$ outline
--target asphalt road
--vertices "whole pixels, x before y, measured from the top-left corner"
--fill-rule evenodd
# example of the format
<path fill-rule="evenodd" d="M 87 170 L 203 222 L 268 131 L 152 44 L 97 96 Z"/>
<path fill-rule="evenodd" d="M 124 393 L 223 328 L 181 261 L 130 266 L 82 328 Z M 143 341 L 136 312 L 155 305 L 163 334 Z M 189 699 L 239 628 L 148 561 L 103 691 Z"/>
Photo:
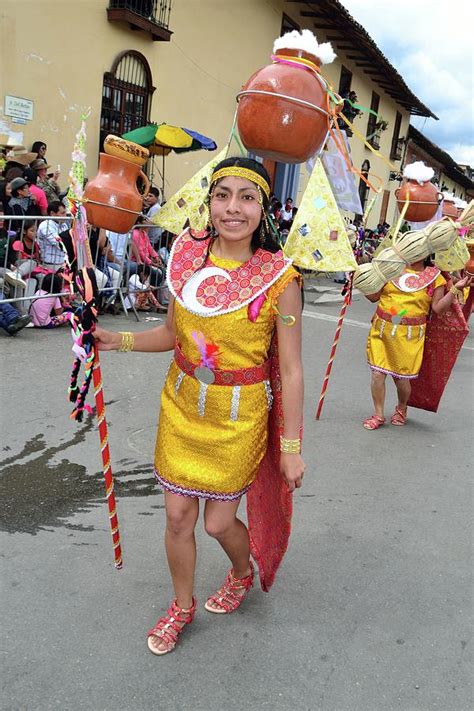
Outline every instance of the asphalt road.
<path fill-rule="evenodd" d="M 2 376 L 0 385 L 2 437 L 0 470 L 2 575 L 2 710 L 103 711 L 261 709 L 276 711 L 467 711 L 473 708 L 471 678 L 472 509 L 471 504 L 473 337 L 463 349 L 437 415 L 412 410 L 406 428 L 387 426 L 376 432 L 365 432 L 360 421 L 372 412 L 365 359 L 365 340 L 372 306 L 357 295 L 344 328 L 321 421 L 315 422 L 314 413 L 341 302 L 329 281 L 319 281 L 316 292 L 308 292 L 304 330 L 306 412 L 304 456 L 308 465 L 304 488 L 295 495 L 294 527 L 289 551 L 271 593 L 265 594 L 255 587 L 242 607 L 232 616 L 211 616 L 201 608 L 205 599 L 222 581 L 228 566 L 217 544 L 198 530 L 197 616 L 173 654 L 157 659 L 146 650 L 146 631 L 163 612 L 172 595 L 162 543 L 165 520 L 162 495 L 152 482 L 151 471 L 159 395 L 170 355 L 144 354 L 103 354 L 103 374 L 124 559 L 124 570 L 115 571 L 102 484 L 98 435 L 92 419 L 80 426 L 69 419 L 70 405 L 66 399 L 71 357 L 68 331 L 23 330 L 16 338 L 0 337 Z M 139 330 L 151 325 L 122 317 L 103 318 L 105 327 Z M 388 413 L 394 405 L 394 388 L 389 388 Z"/>

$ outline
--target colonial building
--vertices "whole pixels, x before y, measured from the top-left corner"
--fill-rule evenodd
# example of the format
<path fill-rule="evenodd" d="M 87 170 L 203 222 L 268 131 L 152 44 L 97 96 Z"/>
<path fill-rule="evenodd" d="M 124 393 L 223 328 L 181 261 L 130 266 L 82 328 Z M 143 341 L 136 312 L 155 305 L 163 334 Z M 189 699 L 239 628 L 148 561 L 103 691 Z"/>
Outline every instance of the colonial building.
<path fill-rule="evenodd" d="M 311 2 L 272 0 L 84 0 L 28 0 L 3 4 L 1 30 L 3 95 L 0 119 L 0 134 L 15 134 L 29 148 L 36 139 L 48 143 L 48 162 L 61 165 L 63 185 L 66 181 L 74 136 L 80 124 L 81 114 L 91 107 L 88 123 L 88 175 L 95 174 L 101 142 L 108 132 L 120 134 L 151 121 L 187 127 L 213 138 L 221 148 L 227 143 L 235 114 L 237 92 L 250 75 L 269 62 L 274 39 L 291 28 L 310 28 L 321 41 L 330 41 L 338 55 L 334 63 L 323 68 L 323 73 L 337 92 L 356 91 L 358 103 L 375 111 L 379 117 L 363 112 L 354 118 L 354 128 L 388 159 L 390 165 L 366 147 L 356 134 L 349 138 L 354 165 L 367 175 L 378 177 L 384 189 L 370 217 L 369 227 L 385 219 L 392 223 L 397 214 L 393 192 L 399 184 L 393 178 L 400 170 L 411 115 L 435 116 L 416 96 L 360 24 L 355 21 L 338 0 L 315 0 Z M 166 159 L 165 193 L 168 197 L 210 158 L 208 152 L 170 154 Z M 276 193 L 282 198 L 292 194 L 297 204 L 308 179 L 304 166 L 274 165 L 272 169 Z M 155 184 L 161 185 L 160 162 L 150 168 Z M 12 96 L 22 99 L 18 115 L 11 116 Z M 363 181 L 359 187 L 363 205 L 369 196 Z"/>

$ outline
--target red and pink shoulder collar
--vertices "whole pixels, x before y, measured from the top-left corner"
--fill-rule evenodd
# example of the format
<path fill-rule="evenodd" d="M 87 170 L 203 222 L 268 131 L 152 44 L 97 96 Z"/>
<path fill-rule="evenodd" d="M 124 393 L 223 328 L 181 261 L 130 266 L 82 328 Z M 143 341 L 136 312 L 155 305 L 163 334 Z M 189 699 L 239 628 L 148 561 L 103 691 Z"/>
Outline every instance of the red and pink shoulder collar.
<path fill-rule="evenodd" d="M 207 258 L 209 242 L 205 232 L 193 235 L 188 229 L 175 239 L 167 266 L 167 284 L 172 294 L 181 305 L 189 311 L 201 316 L 216 316 L 234 311 L 250 303 L 270 288 L 291 265 L 292 261 L 285 256 L 281 250 L 274 254 L 259 248 L 248 261 L 232 269 L 224 269 L 215 265 Z"/>
<path fill-rule="evenodd" d="M 435 267 L 426 267 L 422 272 L 411 272 L 407 271 L 392 281 L 395 287 L 404 292 L 414 292 L 423 290 L 436 280 L 441 271 Z"/>

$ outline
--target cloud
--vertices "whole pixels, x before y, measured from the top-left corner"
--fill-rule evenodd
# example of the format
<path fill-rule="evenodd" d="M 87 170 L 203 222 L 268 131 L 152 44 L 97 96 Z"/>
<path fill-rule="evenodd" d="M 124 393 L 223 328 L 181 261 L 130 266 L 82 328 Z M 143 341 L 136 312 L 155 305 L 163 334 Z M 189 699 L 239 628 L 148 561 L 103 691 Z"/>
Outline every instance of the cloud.
<path fill-rule="evenodd" d="M 466 164 L 470 166 L 474 166 L 474 145 L 472 144 L 452 143 L 449 153 L 455 161 L 461 164 Z"/>
<path fill-rule="evenodd" d="M 474 136 L 472 128 L 474 112 L 474 103 L 472 95 L 472 24 L 468 19 L 470 15 L 470 3 L 466 0 L 458 0 L 450 12 L 445 3 L 428 0 L 399 0 L 392 2 L 384 0 L 342 0 L 343 4 L 357 22 L 364 26 L 367 31 L 390 61 L 401 74 L 412 91 L 439 117 L 439 121 L 412 116 L 411 123 L 457 161 L 474 165 Z M 470 161 L 465 156 L 471 156 Z"/>

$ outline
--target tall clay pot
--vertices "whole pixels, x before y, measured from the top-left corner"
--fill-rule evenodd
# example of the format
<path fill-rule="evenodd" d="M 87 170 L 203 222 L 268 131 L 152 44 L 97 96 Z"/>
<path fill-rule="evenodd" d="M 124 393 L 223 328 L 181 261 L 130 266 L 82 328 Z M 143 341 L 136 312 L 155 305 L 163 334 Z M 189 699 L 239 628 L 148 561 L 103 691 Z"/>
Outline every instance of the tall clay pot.
<path fill-rule="evenodd" d="M 399 211 L 401 212 L 405 204 L 406 199 L 409 198 L 409 205 L 405 215 L 405 219 L 410 222 L 426 222 L 435 216 L 440 202 L 443 196 L 438 190 L 435 185 L 428 181 L 421 183 L 415 180 L 405 179 L 395 193 L 396 198 Z"/>
<path fill-rule="evenodd" d="M 458 210 L 453 200 L 445 197 L 443 203 L 442 214 L 444 218 L 446 216 L 456 220 L 458 216 Z"/>
<path fill-rule="evenodd" d="M 136 184 L 139 175 L 144 182 L 147 193 L 150 186 L 148 179 L 137 164 L 101 152 L 99 164 L 99 170 L 95 178 L 87 183 L 84 193 L 86 214 L 88 222 L 94 226 L 120 233 L 126 233 L 131 229 L 142 210 L 142 195 L 138 192 Z"/>
<path fill-rule="evenodd" d="M 316 73 L 305 68 L 282 63 L 274 63 L 259 70 L 247 81 L 238 97 L 237 125 L 241 140 L 249 152 L 270 160 L 291 163 L 301 163 L 313 156 L 321 147 L 326 137 L 328 129 L 327 104 L 327 90 L 325 82 Z M 302 50 L 292 49 L 281 49 L 276 52 L 276 56 L 302 58 L 310 61 L 319 67 L 321 62 L 317 57 Z M 269 92 L 263 94 L 253 92 Z"/>
<path fill-rule="evenodd" d="M 470 276 L 474 276 L 474 240 L 466 242 L 466 245 L 469 251 L 470 257 L 464 268 L 466 275 Z"/>

